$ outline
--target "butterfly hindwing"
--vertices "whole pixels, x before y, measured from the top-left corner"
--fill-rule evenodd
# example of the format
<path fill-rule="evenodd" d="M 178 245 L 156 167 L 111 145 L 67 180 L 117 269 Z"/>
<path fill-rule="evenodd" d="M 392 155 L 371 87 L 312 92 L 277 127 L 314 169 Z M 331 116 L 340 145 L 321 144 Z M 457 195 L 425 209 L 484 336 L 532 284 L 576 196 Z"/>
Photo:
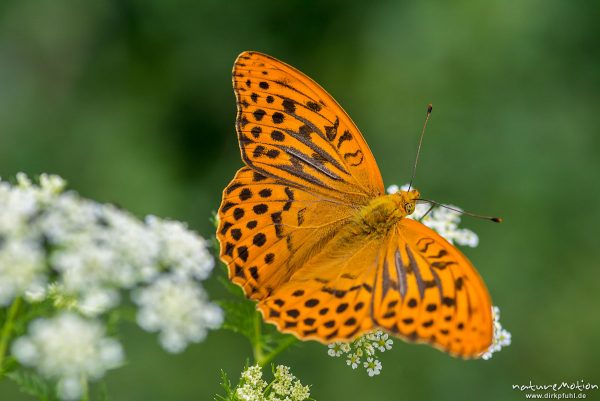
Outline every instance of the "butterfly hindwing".
<path fill-rule="evenodd" d="M 325 343 L 336 341 L 349 341 L 360 335 L 373 329 L 373 321 L 370 317 L 371 311 L 371 299 L 376 268 L 377 255 L 380 251 L 379 241 L 366 241 L 361 244 L 352 241 L 342 230 L 322 249 L 321 253 L 309 261 L 282 286 L 276 289 L 271 296 L 261 301 L 258 306 L 266 320 L 276 325 L 280 331 L 291 333 L 302 339 L 312 339 Z"/>
<path fill-rule="evenodd" d="M 237 131 L 243 160 L 247 165 L 268 176 L 335 198 L 361 204 L 371 197 L 383 194 L 384 190 L 380 173 L 372 154 L 358 129 L 345 112 L 327 92 L 312 80 L 294 68 L 269 56 L 255 52 L 244 52 L 236 60 L 233 71 L 233 82 L 238 105 Z"/>
<path fill-rule="evenodd" d="M 484 283 L 468 259 L 451 244 L 432 230 L 420 223 L 410 219 L 403 219 L 399 224 L 396 232 L 390 234 L 391 239 L 387 247 L 386 257 L 380 265 L 373 298 L 373 317 L 375 324 L 395 334 L 412 341 L 425 342 L 452 354 L 464 357 L 476 357 L 488 349 L 492 341 L 492 328 L 491 301 Z"/>

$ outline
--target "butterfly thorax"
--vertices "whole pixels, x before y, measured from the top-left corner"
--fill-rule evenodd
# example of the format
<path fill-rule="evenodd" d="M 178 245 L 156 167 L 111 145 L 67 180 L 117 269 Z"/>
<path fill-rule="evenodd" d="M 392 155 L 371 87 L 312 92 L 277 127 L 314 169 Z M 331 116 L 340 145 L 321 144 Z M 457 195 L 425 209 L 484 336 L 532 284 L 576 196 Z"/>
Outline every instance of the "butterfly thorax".
<path fill-rule="evenodd" d="M 414 212 L 416 200 L 420 196 L 419 192 L 415 190 L 409 191 L 399 191 L 393 194 L 385 195 L 372 199 L 370 203 L 359 210 L 355 220 L 356 228 L 359 233 L 366 236 L 374 236 L 378 237 L 386 235 L 396 225 L 398 221 Z"/>

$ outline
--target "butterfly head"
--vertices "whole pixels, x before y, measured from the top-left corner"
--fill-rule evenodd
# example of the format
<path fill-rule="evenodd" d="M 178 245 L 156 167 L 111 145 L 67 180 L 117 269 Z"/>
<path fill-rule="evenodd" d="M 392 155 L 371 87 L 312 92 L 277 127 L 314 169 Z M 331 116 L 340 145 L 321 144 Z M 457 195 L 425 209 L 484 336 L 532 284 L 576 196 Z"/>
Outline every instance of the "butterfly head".
<path fill-rule="evenodd" d="M 410 215 L 414 212 L 416 205 L 416 200 L 420 198 L 420 194 L 417 190 L 413 189 L 409 191 L 400 191 L 398 192 L 400 199 L 400 204 L 405 213 L 406 216 Z"/>

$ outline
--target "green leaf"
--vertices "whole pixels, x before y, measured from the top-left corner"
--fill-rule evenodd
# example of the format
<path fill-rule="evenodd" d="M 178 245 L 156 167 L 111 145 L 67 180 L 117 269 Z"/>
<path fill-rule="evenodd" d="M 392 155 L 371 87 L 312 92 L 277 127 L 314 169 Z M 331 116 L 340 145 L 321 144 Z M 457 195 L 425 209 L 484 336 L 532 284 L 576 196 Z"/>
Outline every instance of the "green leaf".
<path fill-rule="evenodd" d="M 214 400 L 217 401 L 236 401 L 237 399 L 235 395 L 235 389 L 232 388 L 232 385 L 225 371 L 221 370 L 221 386 L 225 392 L 225 396 L 219 395 L 215 395 Z"/>
<path fill-rule="evenodd" d="M 223 328 L 242 335 L 249 339 L 252 344 L 255 338 L 254 329 L 254 323 L 255 315 L 259 313 L 255 308 L 254 302 L 248 301 L 239 301 L 223 300 L 218 302 L 218 303 L 225 312 L 225 320 L 221 328 Z"/>
<path fill-rule="evenodd" d="M 42 401 L 53 401 L 57 400 L 55 395 L 54 386 L 52 385 L 35 373 L 23 370 L 18 370 L 6 374 L 7 377 L 18 385 L 20 391 L 24 393 L 35 397 Z"/>
<path fill-rule="evenodd" d="M 235 284 L 229 280 L 226 276 L 219 275 L 218 280 L 229 293 L 233 295 L 238 299 L 250 302 L 245 296 L 242 289 L 236 284 Z"/>

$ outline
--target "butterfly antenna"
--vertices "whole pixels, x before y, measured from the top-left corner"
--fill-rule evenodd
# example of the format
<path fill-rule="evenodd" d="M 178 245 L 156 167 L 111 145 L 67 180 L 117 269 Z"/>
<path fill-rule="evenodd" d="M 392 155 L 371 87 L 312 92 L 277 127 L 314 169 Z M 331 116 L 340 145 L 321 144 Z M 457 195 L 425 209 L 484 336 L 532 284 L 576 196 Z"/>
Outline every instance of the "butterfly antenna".
<path fill-rule="evenodd" d="M 491 221 L 498 223 L 503 222 L 503 219 L 499 217 L 481 215 L 465 211 L 442 204 L 438 202 L 426 199 L 420 198 L 416 200 L 428 203 L 451 210 L 455 211 L 459 213 L 473 217 Z"/>
<path fill-rule="evenodd" d="M 412 175 L 409 185 L 408 191 L 410 191 L 412 187 L 412 184 L 414 180 L 416 172 L 416 168 L 417 166 L 420 153 L 423 139 L 427 124 L 429 120 L 432 110 L 432 104 L 429 104 L 427 109 L 427 113 L 423 128 L 420 136 L 417 151 L 415 160 L 413 168 Z"/>

